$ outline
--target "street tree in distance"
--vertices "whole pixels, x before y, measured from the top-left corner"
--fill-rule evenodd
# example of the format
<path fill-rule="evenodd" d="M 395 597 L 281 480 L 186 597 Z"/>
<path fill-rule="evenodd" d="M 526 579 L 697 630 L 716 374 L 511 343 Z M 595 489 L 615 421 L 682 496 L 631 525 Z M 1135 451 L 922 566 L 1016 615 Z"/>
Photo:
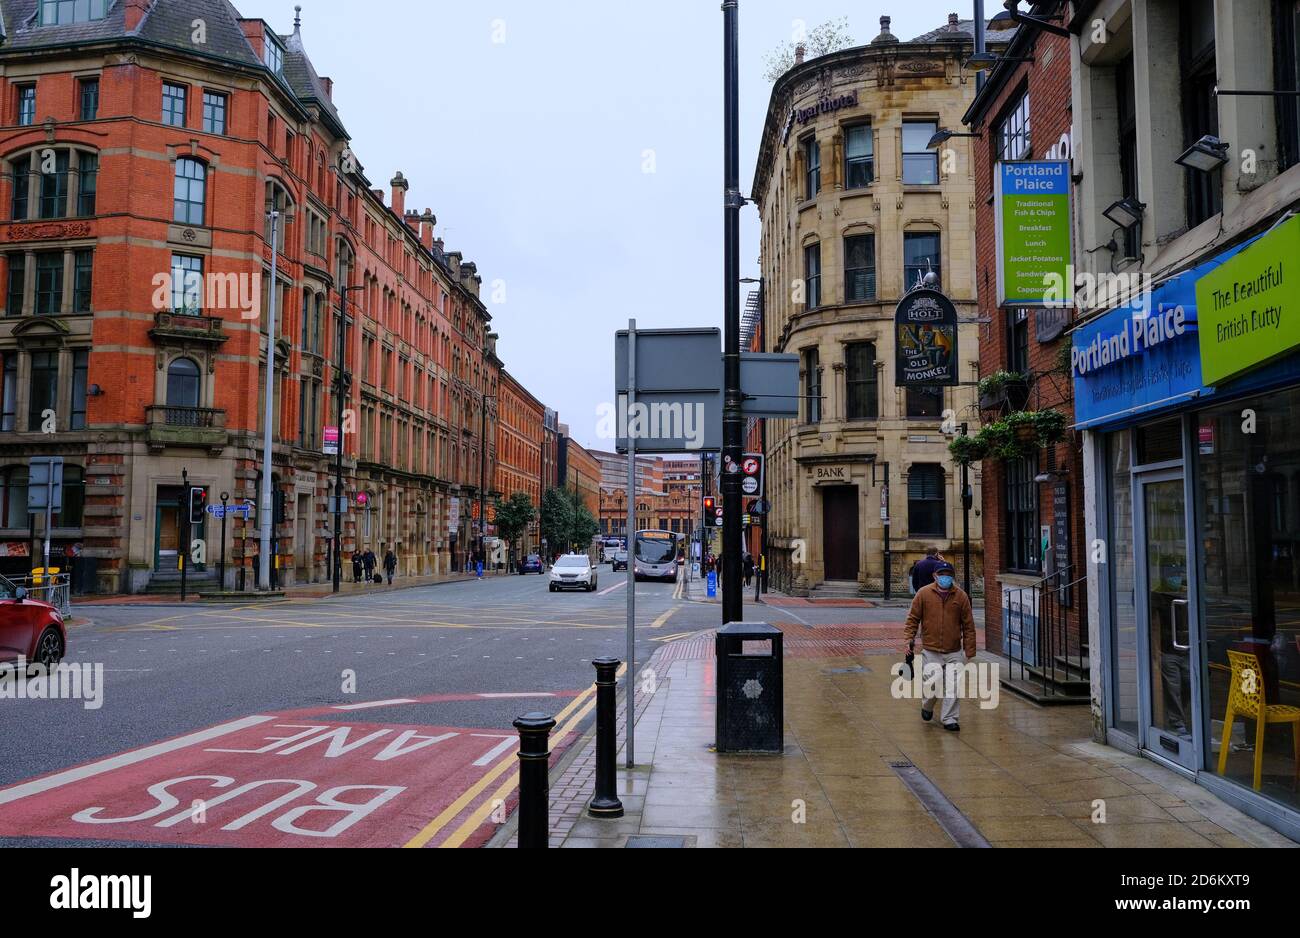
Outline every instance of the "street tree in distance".
<path fill-rule="evenodd" d="M 529 496 L 523 492 L 514 492 L 505 502 L 498 505 L 496 512 L 496 522 L 498 533 L 510 546 L 512 553 L 515 553 L 516 543 L 536 517 L 537 513 Z"/>
<path fill-rule="evenodd" d="M 566 490 L 554 488 L 546 491 L 542 498 L 540 512 L 541 532 L 543 537 L 547 542 L 549 551 L 553 554 L 567 550 L 573 517 L 573 503 Z"/>

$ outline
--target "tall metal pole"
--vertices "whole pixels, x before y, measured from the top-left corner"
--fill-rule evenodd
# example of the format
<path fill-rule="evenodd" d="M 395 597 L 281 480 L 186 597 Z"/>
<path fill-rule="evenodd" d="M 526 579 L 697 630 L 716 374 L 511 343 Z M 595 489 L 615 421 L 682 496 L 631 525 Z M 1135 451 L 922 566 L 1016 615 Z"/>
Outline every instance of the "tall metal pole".
<path fill-rule="evenodd" d="M 962 504 L 963 508 L 963 560 L 964 590 L 970 596 L 970 550 L 969 521 L 970 513 L 973 503 L 973 495 L 969 483 L 969 468 L 968 463 L 962 462 L 961 469 Z M 961 425 L 961 437 L 967 437 L 969 430 L 968 422 Z"/>
<path fill-rule="evenodd" d="M 271 546 L 274 509 L 272 502 L 273 432 L 275 393 L 275 360 L 277 284 L 278 232 L 280 212 L 273 210 L 268 213 L 271 221 L 271 280 L 269 292 L 264 418 L 262 483 L 258 509 L 260 515 L 259 568 L 259 583 L 262 590 L 269 591 L 271 570 Z"/>
<path fill-rule="evenodd" d="M 636 399 L 636 320 L 629 320 L 628 335 L 628 386 L 626 390 L 628 420 L 627 441 L 628 451 L 627 474 L 627 540 L 629 559 L 627 590 L 627 616 L 626 635 L 628 668 L 625 689 L 626 709 L 626 765 L 630 770 L 635 764 L 634 743 L 636 670 L 635 655 L 636 522 L 636 439 L 630 428 L 634 425 L 631 417 Z"/>
<path fill-rule="evenodd" d="M 740 209 L 745 201 L 739 190 L 738 0 L 727 0 L 722 5 L 724 16 L 724 95 L 725 117 L 724 150 L 725 175 L 724 186 L 724 278 L 725 284 L 723 458 L 721 488 L 724 517 L 722 551 L 723 557 L 723 575 L 722 624 L 743 621 L 743 582 L 741 556 L 742 548 L 740 465 L 743 455 L 744 423 L 740 382 L 740 287 L 739 279 Z"/>
<path fill-rule="evenodd" d="M 479 496 L 478 543 L 478 551 L 486 572 L 487 565 L 485 551 L 485 535 L 486 525 L 485 504 L 486 458 L 487 442 L 486 438 L 487 374 L 485 362 L 481 395 L 480 477 Z"/>
<path fill-rule="evenodd" d="M 181 542 L 179 551 L 181 566 L 181 602 L 185 602 L 187 598 L 187 573 L 190 557 L 192 534 L 191 520 L 192 504 L 192 496 L 189 485 L 187 469 L 182 469 L 182 490 L 181 523 L 179 527 L 186 532 Z M 47 536 L 46 569 L 48 574 L 48 528 L 49 520 L 48 509 L 49 502 L 47 498 Z M 52 480 L 53 473 L 51 468 L 50 476 Z"/>
<path fill-rule="evenodd" d="M 339 318 L 336 384 L 336 443 L 334 525 L 333 536 L 334 550 L 333 567 L 331 571 L 332 591 L 337 594 L 340 590 L 342 562 L 341 523 L 344 485 L 343 487 L 344 400 L 350 385 L 345 375 L 347 285 L 340 282 L 339 287 L 341 305 Z"/>

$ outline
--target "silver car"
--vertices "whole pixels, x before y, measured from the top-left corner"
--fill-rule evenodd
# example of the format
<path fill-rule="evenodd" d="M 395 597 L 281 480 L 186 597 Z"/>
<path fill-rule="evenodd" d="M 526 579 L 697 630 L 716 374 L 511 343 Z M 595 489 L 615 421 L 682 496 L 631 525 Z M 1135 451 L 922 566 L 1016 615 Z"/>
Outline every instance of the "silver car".
<path fill-rule="evenodd" d="M 553 592 L 564 589 L 582 589 L 588 592 L 596 590 L 598 581 L 596 570 L 588 556 L 581 554 L 569 554 L 561 557 L 552 568 L 550 574 L 549 590 Z"/>

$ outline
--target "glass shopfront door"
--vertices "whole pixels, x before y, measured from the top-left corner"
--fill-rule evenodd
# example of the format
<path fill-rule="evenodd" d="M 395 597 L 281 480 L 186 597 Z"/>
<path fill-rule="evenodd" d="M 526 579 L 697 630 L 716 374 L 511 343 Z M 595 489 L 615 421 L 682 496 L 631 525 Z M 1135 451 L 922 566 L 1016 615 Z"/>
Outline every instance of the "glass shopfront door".
<path fill-rule="evenodd" d="M 1180 470 L 1139 476 L 1135 484 L 1136 565 L 1137 581 L 1136 602 L 1139 625 L 1139 656 L 1146 693 L 1142 700 L 1143 748 L 1194 771 L 1197 767 L 1196 748 L 1197 719 L 1196 714 L 1198 658 L 1194 633 L 1196 618 L 1191 613 L 1187 516 L 1183 474 Z"/>

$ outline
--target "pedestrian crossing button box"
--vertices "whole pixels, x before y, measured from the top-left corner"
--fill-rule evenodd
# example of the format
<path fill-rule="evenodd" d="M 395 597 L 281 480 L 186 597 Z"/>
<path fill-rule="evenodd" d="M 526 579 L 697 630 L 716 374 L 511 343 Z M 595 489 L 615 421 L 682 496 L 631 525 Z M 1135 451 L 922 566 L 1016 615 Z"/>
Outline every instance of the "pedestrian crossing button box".
<path fill-rule="evenodd" d="M 783 748 L 783 632 L 767 623 L 734 623 L 721 628 L 716 635 L 717 688 L 715 722 L 717 752 L 781 754 Z"/>

